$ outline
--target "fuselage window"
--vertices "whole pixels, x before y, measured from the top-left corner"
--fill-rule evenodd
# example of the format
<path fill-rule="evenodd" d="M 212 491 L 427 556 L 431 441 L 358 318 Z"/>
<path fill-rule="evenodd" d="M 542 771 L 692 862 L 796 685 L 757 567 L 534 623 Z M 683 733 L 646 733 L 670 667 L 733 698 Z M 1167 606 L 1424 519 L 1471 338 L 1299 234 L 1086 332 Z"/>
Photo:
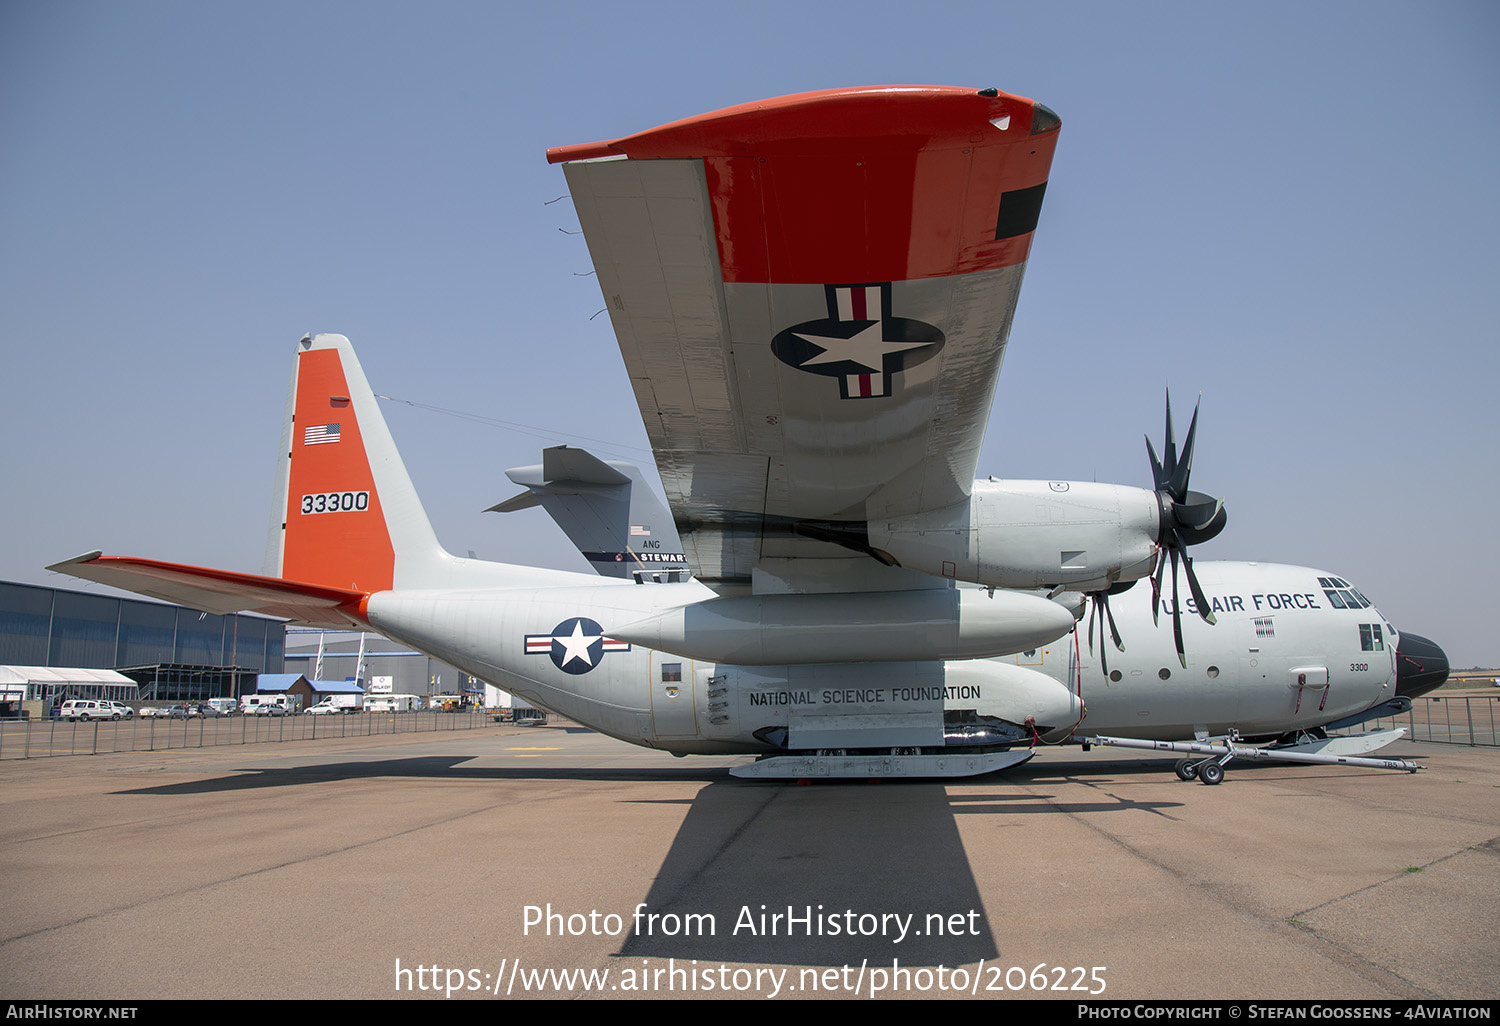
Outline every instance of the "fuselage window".
<path fill-rule="evenodd" d="M 1122 677 L 1121 671 L 1117 669 L 1110 671 L 1109 677 L 1111 681 L 1116 682 L 1120 681 Z"/>
<path fill-rule="evenodd" d="M 1158 673 L 1159 678 L 1163 680 L 1169 679 L 1171 675 L 1169 668 L 1161 668 Z"/>
<path fill-rule="evenodd" d="M 1206 672 L 1208 677 L 1211 679 L 1217 678 L 1220 672 L 1218 666 L 1209 666 Z"/>
<path fill-rule="evenodd" d="M 663 663 L 661 667 L 661 678 L 662 682 L 680 682 L 682 679 L 682 663 Z"/>

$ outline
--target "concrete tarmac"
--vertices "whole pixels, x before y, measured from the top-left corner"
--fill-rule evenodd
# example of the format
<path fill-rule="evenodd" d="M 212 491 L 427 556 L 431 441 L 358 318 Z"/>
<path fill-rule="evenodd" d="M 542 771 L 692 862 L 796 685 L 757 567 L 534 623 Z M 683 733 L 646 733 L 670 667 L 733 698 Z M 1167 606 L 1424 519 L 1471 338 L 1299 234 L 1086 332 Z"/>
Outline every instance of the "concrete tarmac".
<path fill-rule="evenodd" d="M 1500 750 L 1401 742 L 1380 753 L 1417 758 L 1427 767 L 1418 775 L 1341 767 L 1231 765 L 1220 787 L 1178 781 L 1167 756 L 1114 749 L 1051 749 L 1005 773 L 963 782 L 767 784 L 729 778 L 735 759 L 673 758 L 562 725 L 0 762 L 0 996 L 7 999 L 657 997 L 975 996 L 993 999 L 1496 998 L 1500 953 Z"/>

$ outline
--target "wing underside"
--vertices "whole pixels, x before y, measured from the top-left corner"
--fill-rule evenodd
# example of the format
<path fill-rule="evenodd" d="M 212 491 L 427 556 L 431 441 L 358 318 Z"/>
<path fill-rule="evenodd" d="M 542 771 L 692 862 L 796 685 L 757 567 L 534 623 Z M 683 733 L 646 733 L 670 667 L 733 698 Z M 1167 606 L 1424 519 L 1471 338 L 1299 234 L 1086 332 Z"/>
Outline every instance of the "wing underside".
<path fill-rule="evenodd" d="M 1057 135 L 1055 115 L 1022 97 L 927 87 L 892 87 L 808 94 L 722 111 L 616 141 L 551 151 L 565 173 L 689 561 L 709 580 L 745 579 L 763 557 L 849 554 L 868 519 L 937 509 L 967 500 Z"/>

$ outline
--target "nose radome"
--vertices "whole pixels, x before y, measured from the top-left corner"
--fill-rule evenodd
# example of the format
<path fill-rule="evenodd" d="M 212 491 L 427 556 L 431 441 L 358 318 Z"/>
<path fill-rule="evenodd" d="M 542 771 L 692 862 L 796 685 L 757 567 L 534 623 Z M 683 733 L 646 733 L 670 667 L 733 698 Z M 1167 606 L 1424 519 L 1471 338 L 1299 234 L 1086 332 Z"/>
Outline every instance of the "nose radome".
<path fill-rule="evenodd" d="M 1424 637 L 1409 633 L 1401 632 L 1396 653 L 1397 681 L 1396 695 L 1400 697 L 1415 698 L 1439 687 L 1447 680 L 1450 668 L 1446 654 L 1437 644 Z"/>

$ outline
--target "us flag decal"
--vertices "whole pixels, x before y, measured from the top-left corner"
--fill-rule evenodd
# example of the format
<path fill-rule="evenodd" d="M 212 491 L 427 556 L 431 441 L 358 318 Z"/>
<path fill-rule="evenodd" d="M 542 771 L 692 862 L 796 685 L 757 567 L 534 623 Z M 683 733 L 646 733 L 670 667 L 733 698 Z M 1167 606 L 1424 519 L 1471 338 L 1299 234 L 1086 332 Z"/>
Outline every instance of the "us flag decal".
<path fill-rule="evenodd" d="M 309 445 L 339 443 L 340 439 L 340 424 L 330 424 L 310 426 L 304 430 L 304 444 Z"/>

